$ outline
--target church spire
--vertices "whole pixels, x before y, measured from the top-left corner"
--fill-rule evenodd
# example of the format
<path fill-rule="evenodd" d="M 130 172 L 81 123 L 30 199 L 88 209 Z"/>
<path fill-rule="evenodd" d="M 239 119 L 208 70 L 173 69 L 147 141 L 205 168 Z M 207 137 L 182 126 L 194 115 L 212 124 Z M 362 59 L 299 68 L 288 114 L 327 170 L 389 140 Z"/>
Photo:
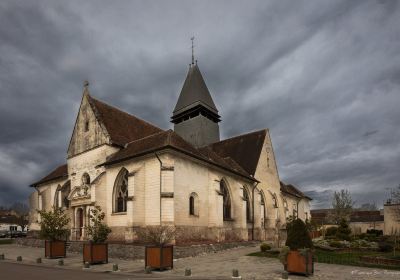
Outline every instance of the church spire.
<path fill-rule="evenodd" d="M 184 139 L 196 147 L 201 147 L 219 141 L 219 129 L 218 122 L 220 122 L 220 117 L 217 109 L 201 73 L 197 64 L 194 59 L 194 37 L 192 37 L 192 60 L 180 94 L 172 115 L 171 122 L 174 123 L 174 130 Z"/>

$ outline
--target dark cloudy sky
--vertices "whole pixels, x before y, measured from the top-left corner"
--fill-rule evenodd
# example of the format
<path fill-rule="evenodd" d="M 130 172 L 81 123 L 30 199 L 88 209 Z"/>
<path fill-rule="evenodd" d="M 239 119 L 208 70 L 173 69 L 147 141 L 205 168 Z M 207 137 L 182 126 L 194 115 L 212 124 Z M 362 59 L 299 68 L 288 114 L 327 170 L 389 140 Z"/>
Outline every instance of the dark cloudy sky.
<path fill-rule="evenodd" d="M 313 207 L 329 207 L 332 191 L 344 188 L 349 189 L 357 203 L 374 202 L 381 205 L 390 188 L 400 184 L 400 9 L 398 1 L 199 1 L 28 1 L 2 0 L 0 4 L 0 205 L 26 199 L 31 191 L 29 185 L 66 160 L 66 151 L 81 97 L 83 80 L 88 78 L 92 95 L 149 121 L 165 129 L 172 128 L 169 119 L 190 63 L 190 36 L 195 36 L 195 55 L 222 117 L 221 130 L 224 138 L 266 127 L 270 128 L 281 180 L 297 185 L 314 198 Z"/>

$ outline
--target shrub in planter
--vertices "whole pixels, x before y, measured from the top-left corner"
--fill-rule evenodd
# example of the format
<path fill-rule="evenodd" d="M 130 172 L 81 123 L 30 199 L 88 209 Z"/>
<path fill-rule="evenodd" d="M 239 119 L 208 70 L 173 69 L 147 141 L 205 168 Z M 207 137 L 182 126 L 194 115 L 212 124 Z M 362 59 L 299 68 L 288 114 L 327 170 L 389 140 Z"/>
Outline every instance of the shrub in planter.
<path fill-rule="evenodd" d="M 96 206 L 95 208 L 90 210 L 90 224 L 88 227 L 88 234 L 90 238 L 90 242 L 83 245 L 83 262 L 91 264 L 102 263 L 108 263 L 108 244 L 104 242 L 107 240 L 108 236 L 111 232 L 111 230 L 103 221 L 105 217 L 105 213 L 102 211 L 100 206 Z"/>
<path fill-rule="evenodd" d="M 351 230 L 349 227 L 348 223 L 345 219 L 341 219 L 339 226 L 337 229 L 336 236 L 339 240 L 345 240 L 350 241 L 351 239 L 350 233 L 351 235 Z"/>
<path fill-rule="evenodd" d="M 174 239 L 175 235 L 175 228 L 171 226 L 150 226 L 135 231 L 139 239 L 149 245 L 145 246 L 145 267 L 150 267 L 153 269 L 158 269 L 162 270 L 166 268 L 173 268 L 173 245 L 169 244 Z"/>
<path fill-rule="evenodd" d="M 41 210 L 37 212 L 40 214 L 41 220 L 39 223 L 40 227 L 40 238 L 45 239 L 45 258 L 66 258 L 66 244 L 65 240 L 68 233 L 67 225 L 68 225 L 70 220 L 61 208 L 53 207 L 50 211 Z"/>
<path fill-rule="evenodd" d="M 287 225 L 287 235 L 286 246 L 290 248 L 286 260 L 286 265 L 285 269 L 291 273 L 298 273 L 303 274 L 307 276 L 313 274 L 313 256 L 311 250 L 313 248 L 313 244 L 306 226 L 301 219 L 294 219 L 291 223 Z"/>
<path fill-rule="evenodd" d="M 261 252 L 265 252 L 269 250 L 271 250 L 271 246 L 270 245 L 266 243 L 262 243 L 260 246 L 260 248 Z"/>

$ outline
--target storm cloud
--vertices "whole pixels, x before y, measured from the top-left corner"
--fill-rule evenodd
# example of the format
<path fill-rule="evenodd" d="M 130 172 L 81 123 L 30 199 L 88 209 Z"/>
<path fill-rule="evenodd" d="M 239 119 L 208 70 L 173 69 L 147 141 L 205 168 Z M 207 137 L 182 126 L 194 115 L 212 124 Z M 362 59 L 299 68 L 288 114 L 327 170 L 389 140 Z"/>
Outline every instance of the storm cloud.
<path fill-rule="evenodd" d="M 66 152 L 81 98 L 83 81 L 87 79 L 93 96 L 149 121 L 164 129 L 172 128 L 169 120 L 191 60 L 190 37 L 195 36 L 195 56 L 222 118 L 220 126 L 223 138 L 267 127 L 270 131 L 281 179 L 298 187 L 314 198 L 312 207 L 329 207 L 333 191 L 344 188 L 349 189 L 357 203 L 374 202 L 381 206 L 390 189 L 400 184 L 400 9 L 397 1 L 172 1 L 23 1 L 7 0 L 0 3 L 0 206 L 25 200 L 32 190 L 27 186 L 66 161 Z"/>

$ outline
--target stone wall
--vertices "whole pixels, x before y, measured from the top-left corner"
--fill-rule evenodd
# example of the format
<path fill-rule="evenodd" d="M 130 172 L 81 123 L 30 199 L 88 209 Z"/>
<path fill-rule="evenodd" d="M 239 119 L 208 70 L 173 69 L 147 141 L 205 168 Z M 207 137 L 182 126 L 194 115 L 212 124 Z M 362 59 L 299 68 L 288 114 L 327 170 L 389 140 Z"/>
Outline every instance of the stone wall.
<path fill-rule="evenodd" d="M 238 247 L 247 247 L 259 245 L 259 242 L 252 241 L 254 242 L 237 242 L 227 243 L 205 244 L 181 246 L 174 246 L 174 258 L 178 258 L 193 257 L 199 255 L 213 253 Z M 129 244 L 123 244 L 109 243 L 109 258 L 132 259 L 144 259 L 145 251 L 144 252 L 145 247 L 141 245 Z M 15 244 L 34 247 L 44 247 L 44 240 L 28 238 L 15 239 Z M 83 242 L 76 241 L 68 242 L 67 248 L 67 252 L 81 253 L 82 251 Z"/>

